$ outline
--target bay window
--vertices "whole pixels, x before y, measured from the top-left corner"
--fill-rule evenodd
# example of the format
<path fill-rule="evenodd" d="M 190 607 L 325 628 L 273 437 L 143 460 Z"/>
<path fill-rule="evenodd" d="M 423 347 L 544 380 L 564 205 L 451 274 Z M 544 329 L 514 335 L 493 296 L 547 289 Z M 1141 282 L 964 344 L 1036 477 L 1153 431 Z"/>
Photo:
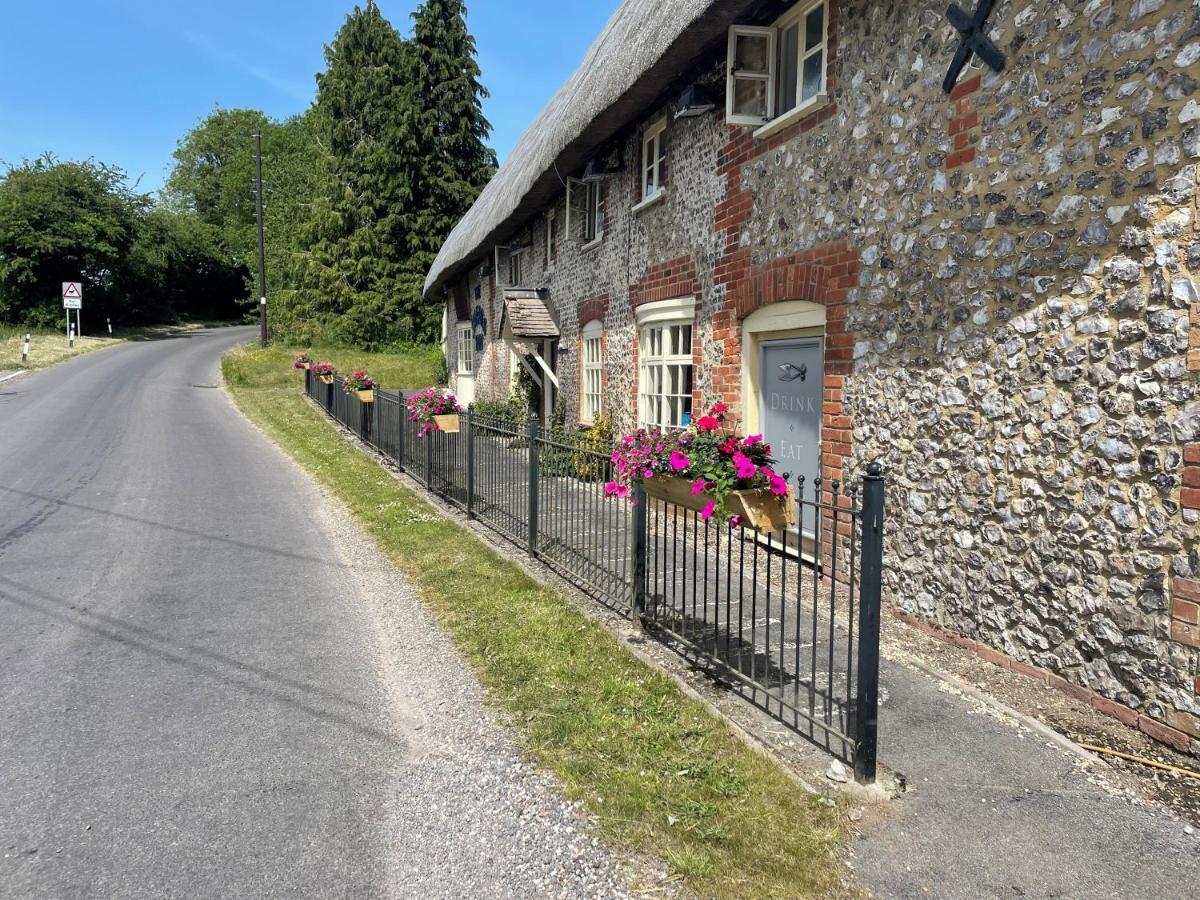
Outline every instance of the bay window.
<path fill-rule="evenodd" d="M 648 304 L 639 308 L 637 314 L 639 329 L 639 423 L 643 428 L 666 430 L 685 427 L 691 421 L 693 380 L 693 332 L 694 300 L 689 298 Z"/>

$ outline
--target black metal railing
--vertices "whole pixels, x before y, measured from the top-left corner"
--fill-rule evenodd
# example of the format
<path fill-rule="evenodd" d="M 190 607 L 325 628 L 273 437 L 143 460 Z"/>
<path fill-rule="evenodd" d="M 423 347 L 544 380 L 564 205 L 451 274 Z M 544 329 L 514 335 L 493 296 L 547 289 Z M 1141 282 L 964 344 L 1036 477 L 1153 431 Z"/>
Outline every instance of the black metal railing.
<path fill-rule="evenodd" d="M 543 428 L 535 417 L 527 422 L 466 413 L 459 417 L 461 431 L 425 431 L 409 419 L 402 393 L 377 390 L 372 404 L 345 393 L 338 378 L 329 386 L 309 374 L 305 390 L 315 402 L 429 489 L 508 539 L 603 603 L 641 620 L 648 633 L 715 672 L 747 700 L 789 728 L 853 764 L 858 781 L 874 781 L 876 764 L 884 479 L 874 463 L 858 486 L 796 482 L 797 524 L 788 530 L 769 533 L 703 520 L 696 511 L 648 496 L 638 487 L 632 505 L 604 496 L 604 484 L 612 478 L 612 444 L 585 432 Z"/>

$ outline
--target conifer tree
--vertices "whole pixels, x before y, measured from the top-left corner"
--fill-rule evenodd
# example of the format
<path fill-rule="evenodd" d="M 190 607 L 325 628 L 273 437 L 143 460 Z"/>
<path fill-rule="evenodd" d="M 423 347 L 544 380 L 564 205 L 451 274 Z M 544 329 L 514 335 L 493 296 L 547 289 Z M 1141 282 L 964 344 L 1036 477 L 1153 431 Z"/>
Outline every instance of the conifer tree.
<path fill-rule="evenodd" d="M 302 257 L 297 271 L 298 305 L 326 323 L 328 336 L 373 349 L 392 341 L 420 337 L 427 318 L 415 301 L 411 263 L 414 247 L 407 220 L 414 200 L 413 184 L 418 165 L 412 67 L 407 43 L 370 0 L 365 8 L 356 6 L 325 51 L 327 70 L 317 76 L 316 120 L 327 152 L 327 188 L 314 199 L 306 236 L 309 249 Z"/>
<path fill-rule="evenodd" d="M 413 185 L 415 194 L 411 232 L 414 238 L 413 269 L 423 278 L 446 236 L 475 200 L 496 169 L 496 153 L 486 144 L 491 128 L 482 111 L 482 100 L 489 95 L 481 83 L 474 39 L 467 28 L 464 0 L 426 0 L 413 14 L 414 26 L 411 41 L 412 83 L 415 89 L 417 135 L 420 158 L 419 174 Z M 428 311 L 436 320 L 440 307 Z"/>

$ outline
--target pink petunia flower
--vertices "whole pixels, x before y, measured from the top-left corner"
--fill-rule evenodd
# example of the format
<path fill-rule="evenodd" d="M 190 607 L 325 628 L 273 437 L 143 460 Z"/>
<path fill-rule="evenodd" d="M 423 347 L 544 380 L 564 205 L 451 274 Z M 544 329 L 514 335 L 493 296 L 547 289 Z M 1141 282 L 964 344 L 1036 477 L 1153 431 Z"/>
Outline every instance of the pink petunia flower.
<path fill-rule="evenodd" d="M 691 495 L 697 495 L 702 493 L 708 489 L 708 483 L 703 479 L 697 479 L 692 483 L 691 490 Z"/>
<path fill-rule="evenodd" d="M 691 463 L 688 457 L 682 453 L 676 450 L 671 452 L 670 460 L 670 464 L 673 471 L 680 472 L 688 468 Z"/>
<path fill-rule="evenodd" d="M 748 479 L 754 477 L 758 470 L 757 467 L 745 454 L 738 452 L 732 458 L 736 473 L 739 479 Z"/>
<path fill-rule="evenodd" d="M 716 509 L 716 503 L 710 500 L 701 511 L 700 515 L 703 520 L 707 521 L 712 517 Z"/>
<path fill-rule="evenodd" d="M 764 435 L 758 434 L 747 436 L 742 442 L 742 446 L 747 448 L 762 442 Z"/>
<path fill-rule="evenodd" d="M 777 475 L 771 474 L 769 477 L 769 485 L 771 492 L 777 495 L 786 495 L 788 490 L 788 485 L 785 479 Z"/>
<path fill-rule="evenodd" d="M 739 527 L 742 523 L 742 517 L 736 514 L 731 516 L 728 523 L 730 528 L 734 528 Z"/>

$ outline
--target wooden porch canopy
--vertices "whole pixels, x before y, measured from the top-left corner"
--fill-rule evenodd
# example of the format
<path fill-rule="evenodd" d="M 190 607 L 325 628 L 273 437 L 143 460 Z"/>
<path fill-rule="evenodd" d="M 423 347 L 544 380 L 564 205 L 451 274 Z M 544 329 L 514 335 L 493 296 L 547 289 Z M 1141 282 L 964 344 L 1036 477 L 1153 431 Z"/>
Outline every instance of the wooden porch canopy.
<path fill-rule="evenodd" d="M 557 377 L 540 350 L 543 341 L 559 338 L 560 331 L 554 316 L 546 301 L 546 292 L 532 289 L 509 289 L 504 292 L 500 332 L 504 341 L 540 387 L 544 384 L 541 375 L 528 364 L 527 357 L 532 356 L 551 383 L 557 388 L 559 384 Z"/>

